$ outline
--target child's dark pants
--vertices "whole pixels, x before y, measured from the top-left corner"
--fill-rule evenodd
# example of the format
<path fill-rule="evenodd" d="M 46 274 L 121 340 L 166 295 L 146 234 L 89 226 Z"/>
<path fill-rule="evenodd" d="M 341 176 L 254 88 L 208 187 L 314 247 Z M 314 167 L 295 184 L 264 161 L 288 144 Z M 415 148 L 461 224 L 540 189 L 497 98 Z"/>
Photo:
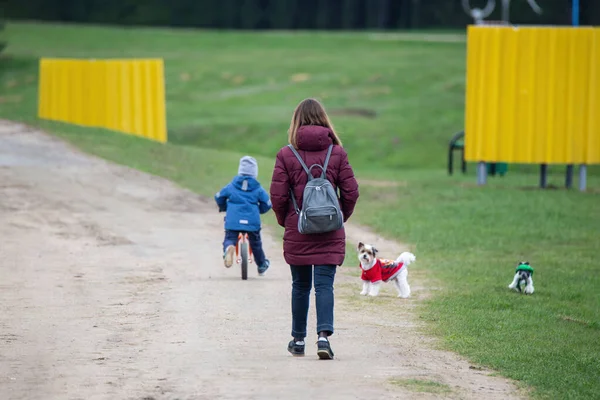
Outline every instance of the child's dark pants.
<path fill-rule="evenodd" d="M 262 242 L 260 232 L 261 230 L 253 232 L 247 232 L 250 246 L 257 266 L 263 266 L 265 262 L 266 258 L 262 246 Z M 225 233 L 225 238 L 223 244 L 223 251 L 225 252 L 226 248 L 230 245 L 236 246 L 237 241 L 239 232 L 238 231 L 226 230 Z"/>

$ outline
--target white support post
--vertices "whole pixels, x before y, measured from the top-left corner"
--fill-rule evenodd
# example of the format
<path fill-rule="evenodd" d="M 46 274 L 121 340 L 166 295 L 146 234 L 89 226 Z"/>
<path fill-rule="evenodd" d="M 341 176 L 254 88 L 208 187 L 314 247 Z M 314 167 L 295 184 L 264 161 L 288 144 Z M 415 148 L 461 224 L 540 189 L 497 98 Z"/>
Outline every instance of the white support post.
<path fill-rule="evenodd" d="M 587 165 L 583 164 L 582 163 L 579 167 L 579 190 L 583 192 L 584 191 L 586 190 L 587 180 Z"/>
<path fill-rule="evenodd" d="M 484 185 L 486 184 L 487 176 L 487 166 L 485 162 L 479 162 L 477 165 L 477 184 L 480 185 Z"/>

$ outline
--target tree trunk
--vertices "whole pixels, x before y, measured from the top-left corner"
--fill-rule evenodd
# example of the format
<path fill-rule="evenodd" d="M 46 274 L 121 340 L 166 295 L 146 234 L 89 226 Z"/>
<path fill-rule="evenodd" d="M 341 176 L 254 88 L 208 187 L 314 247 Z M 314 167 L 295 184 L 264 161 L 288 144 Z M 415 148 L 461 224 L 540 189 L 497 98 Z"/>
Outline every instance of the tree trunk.
<path fill-rule="evenodd" d="M 410 29 L 411 28 L 415 29 L 419 27 L 420 27 L 420 0 L 412 0 Z"/>
<path fill-rule="evenodd" d="M 358 0 L 345 0 L 343 3 L 343 10 L 342 25 L 343 29 L 350 30 L 356 28 L 356 24 L 358 8 Z"/>
<path fill-rule="evenodd" d="M 378 27 L 383 30 L 387 28 L 388 26 L 390 8 L 391 8 L 390 0 L 381 0 L 378 22 Z"/>

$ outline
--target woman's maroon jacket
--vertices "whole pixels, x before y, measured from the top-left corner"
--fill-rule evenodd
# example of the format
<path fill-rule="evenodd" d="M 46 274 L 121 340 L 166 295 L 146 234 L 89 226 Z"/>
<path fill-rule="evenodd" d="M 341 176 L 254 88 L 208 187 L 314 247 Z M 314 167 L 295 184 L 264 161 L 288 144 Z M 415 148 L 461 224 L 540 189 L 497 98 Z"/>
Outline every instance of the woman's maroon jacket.
<path fill-rule="evenodd" d="M 302 196 L 308 178 L 306 173 L 290 148 L 286 146 L 279 151 L 277 155 L 270 188 L 270 193 L 273 209 L 279 224 L 285 228 L 284 239 L 284 258 L 289 265 L 341 265 L 345 257 L 345 232 L 343 228 L 336 231 L 320 234 L 303 235 L 298 232 L 297 228 L 298 218 L 291 200 L 289 188 L 291 187 L 301 210 L 302 206 Z M 352 214 L 359 195 L 358 185 L 344 149 L 340 146 L 334 145 L 327 169 L 327 178 L 337 191 L 339 188 L 340 205 L 346 222 Z M 332 144 L 332 131 L 328 128 L 317 126 L 303 126 L 298 129 L 297 136 L 298 152 L 308 167 L 314 164 L 324 165 L 328 147 Z M 321 168 L 316 167 L 311 170 L 314 177 L 318 177 L 321 172 Z"/>

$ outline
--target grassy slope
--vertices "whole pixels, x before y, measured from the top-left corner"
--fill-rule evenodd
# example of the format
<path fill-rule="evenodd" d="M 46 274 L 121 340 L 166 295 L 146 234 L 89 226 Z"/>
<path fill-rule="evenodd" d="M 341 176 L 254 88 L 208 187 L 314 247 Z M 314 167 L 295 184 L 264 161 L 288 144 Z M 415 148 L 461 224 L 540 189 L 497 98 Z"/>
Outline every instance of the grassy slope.
<path fill-rule="evenodd" d="M 333 115 L 359 178 L 400 181 L 404 184 L 391 189 L 363 185 L 356 218 L 386 234 L 415 244 L 420 268 L 425 268 L 446 286 L 422 311 L 432 330 L 442 336 L 447 346 L 534 387 L 536 395 L 557 398 L 600 398 L 600 267 L 594 250 L 600 241 L 600 180 L 594 168 L 588 184 L 597 191 L 585 194 L 579 192 L 523 190 L 537 182 L 536 167 L 512 168 L 502 180 L 492 180 L 486 188 L 473 187 L 474 176 L 448 178 L 444 173 L 446 143 L 450 135 L 462 127 L 464 92 L 464 44 L 387 41 L 372 41 L 364 34 L 255 34 L 65 27 L 10 24 L 9 28 L 12 60 L 0 60 L 0 116 L 35 123 L 37 56 L 120 57 L 164 56 L 167 67 L 167 92 L 170 145 L 162 146 L 113 133 L 42 122 L 42 126 L 60 134 L 83 149 L 106 158 L 170 178 L 207 196 L 217 190 L 234 172 L 240 152 L 260 155 L 261 179 L 267 184 L 274 152 L 285 143 L 285 130 L 293 107 L 302 97 L 319 96 L 329 108 L 361 107 L 377 111 L 376 120 Z M 529 297 L 516 295 L 507 290 L 516 261 L 527 258 L 535 268 L 536 294 Z M 296 74 L 309 74 L 307 81 L 293 81 Z M 560 184 L 562 175 L 553 174 L 550 182 Z"/>

